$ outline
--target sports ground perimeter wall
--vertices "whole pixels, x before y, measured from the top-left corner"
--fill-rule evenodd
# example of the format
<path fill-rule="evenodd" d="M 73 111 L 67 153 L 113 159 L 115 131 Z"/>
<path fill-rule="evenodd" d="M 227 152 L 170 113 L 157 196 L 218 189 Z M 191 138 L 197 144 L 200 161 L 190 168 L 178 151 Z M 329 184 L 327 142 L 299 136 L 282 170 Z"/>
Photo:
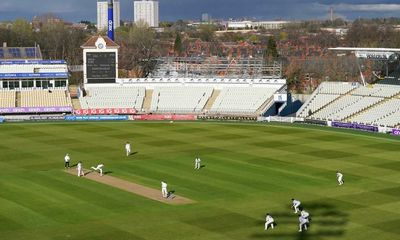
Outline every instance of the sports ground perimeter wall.
<path fill-rule="evenodd" d="M 400 129 L 392 129 L 392 135 L 399 136 L 400 136 Z"/>
<path fill-rule="evenodd" d="M 390 134 L 396 136 L 400 136 L 400 129 L 391 128 L 376 126 L 366 125 L 354 123 L 331 121 L 316 120 L 308 119 L 293 117 L 260 117 L 256 120 L 259 122 L 271 122 L 294 123 L 302 123 L 309 124 L 339 128 L 350 129 L 369 132 L 381 133 Z"/>
<path fill-rule="evenodd" d="M 212 119 L 204 118 L 204 116 L 190 115 L 145 114 L 143 115 L 59 115 L 46 115 L 4 116 L 0 116 L 0 123 L 7 122 L 29 122 L 46 121 L 50 122 L 59 121 L 73 122 L 78 121 L 185 121 L 208 120 L 217 120 L 213 118 Z M 270 122 L 293 123 L 298 123 L 311 124 L 331 127 L 357 130 L 370 132 L 391 134 L 392 135 L 400 137 L 400 129 L 382 127 L 350 123 L 330 121 L 318 121 L 301 118 L 291 117 L 259 117 L 256 119 L 237 119 L 233 118 L 229 119 L 218 119 L 225 121 L 245 121 Z"/>

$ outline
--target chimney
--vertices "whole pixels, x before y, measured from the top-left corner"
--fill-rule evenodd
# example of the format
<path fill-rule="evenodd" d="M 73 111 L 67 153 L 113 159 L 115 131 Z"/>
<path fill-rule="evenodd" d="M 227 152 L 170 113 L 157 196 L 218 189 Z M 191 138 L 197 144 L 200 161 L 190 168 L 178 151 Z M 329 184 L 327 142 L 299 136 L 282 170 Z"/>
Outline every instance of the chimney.
<path fill-rule="evenodd" d="M 3 48 L 6 48 L 7 46 L 7 42 L 3 42 Z"/>

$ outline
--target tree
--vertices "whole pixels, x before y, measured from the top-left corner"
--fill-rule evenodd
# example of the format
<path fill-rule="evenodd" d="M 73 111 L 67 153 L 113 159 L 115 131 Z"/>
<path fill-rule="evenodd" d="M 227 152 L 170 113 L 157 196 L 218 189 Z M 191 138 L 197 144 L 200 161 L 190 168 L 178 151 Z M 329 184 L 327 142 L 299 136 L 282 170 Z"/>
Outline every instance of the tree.
<path fill-rule="evenodd" d="M 214 25 L 210 24 L 202 24 L 199 28 L 199 38 L 203 41 L 207 42 L 211 42 L 215 40 L 215 34 L 216 28 Z"/>
<path fill-rule="evenodd" d="M 288 39 L 288 33 L 287 33 L 283 31 L 279 33 L 279 41 L 287 41 Z"/>
<path fill-rule="evenodd" d="M 180 56 L 182 52 L 183 49 L 181 37 L 179 33 L 177 33 L 176 36 L 174 44 L 174 51 L 177 56 Z"/>
<path fill-rule="evenodd" d="M 251 43 L 255 44 L 260 43 L 260 40 L 258 36 L 256 35 L 251 35 L 248 39 Z"/>
<path fill-rule="evenodd" d="M 16 19 L 12 25 L 11 29 L 12 33 L 11 41 L 10 44 L 16 46 L 16 47 L 21 46 L 33 46 L 34 44 L 33 31 L 32 27 L 29 22 L 23 19 Z"/>
<path fill-rule="evenodd" d="M 121 47 L 120 52 L 120 65 L 122 68 L 132 72 L 135 77 L 147 77 L 156 67 L 157 63 L 156 59 L 159 55 L 159 48 L 158 50 L 159 43 L 156 38 L 155 32 L 149 28 L 147 24 L 143 22 L 139 22 L 129 27 L 126 34 L 122 34 L 118 36 L 117 41 Z"/>
<path fill-rule="evenodd" d="M 274 58 L 278 57 L 277 45 L 274 37 L 272 35 L 268 40 L 266 52 L 266 56 L 264 57 L 270 57 Z"/>

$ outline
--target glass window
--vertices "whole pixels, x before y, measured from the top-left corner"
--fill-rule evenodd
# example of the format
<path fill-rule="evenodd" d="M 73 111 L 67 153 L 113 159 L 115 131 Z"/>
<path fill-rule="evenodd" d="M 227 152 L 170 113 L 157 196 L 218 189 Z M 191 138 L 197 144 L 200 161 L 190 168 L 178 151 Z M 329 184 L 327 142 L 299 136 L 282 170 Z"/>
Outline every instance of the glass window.
<path fill-rule="evenodd" d="M 42 87 L 43 89 L 47 89 L 49 86 L 49 81 L 42 81 Z"/>
<path fill-rule="evenodd" d="M 8 81 L 3 81 L 3 88 L 8 88 Z"/>
<path fill-rule="evenodd" d="M 58 80 L 56 81 L 55 82 L 55 87 L 66 87 L 66 80 Z"/>
<path fill-rule="evenodd" d="M 41 85 L 41 81 L 36 81 L 36 87 L 40 87 L 39 88 L 43 85 Z"/>
<path fill-rule="evenodd" d="M 15 89 L 15 86 L 14 81 L 9 81 L 9 89 Z"/>

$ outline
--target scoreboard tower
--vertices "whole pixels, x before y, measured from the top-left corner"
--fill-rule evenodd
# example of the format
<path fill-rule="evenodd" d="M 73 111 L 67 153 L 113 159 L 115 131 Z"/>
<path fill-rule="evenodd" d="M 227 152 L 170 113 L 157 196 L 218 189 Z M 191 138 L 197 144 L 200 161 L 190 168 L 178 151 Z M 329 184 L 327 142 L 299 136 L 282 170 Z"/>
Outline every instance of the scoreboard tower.
<path fill-rule="evenodd" d="M 118 78 L 118 50 L 119 46 L 107 36 L 94 36 L 89 39 L 85 44 L 81 46 L 83 49 L 83 76 L 85 84 L 109 84 L 116 83 L 116 79 Z"/>

